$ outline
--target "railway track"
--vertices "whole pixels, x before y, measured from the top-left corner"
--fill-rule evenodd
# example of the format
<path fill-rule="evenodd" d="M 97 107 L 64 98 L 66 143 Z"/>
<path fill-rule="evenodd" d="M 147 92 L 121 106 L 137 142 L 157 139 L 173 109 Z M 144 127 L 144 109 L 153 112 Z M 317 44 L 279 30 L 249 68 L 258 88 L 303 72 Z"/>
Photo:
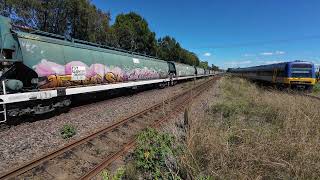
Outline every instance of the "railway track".
<path fill-rule="evenodd" d="M 51 153 L 31 161 L 20 167 L 10 170 L 4 174 L 0 175 L 0 179 L 84 179 L 90 179 L 107 167 L 135 145 L 135 136 L 147 127 L 158 127 L 162 123 L 183 109 L 194 97 L 198 95 L 210 85 L 217 77 L 210 79 L 207 81 L 180 94 L 166 100 L 140 112 L 119 121 L 107 127 L 102 128 L 96 132 L 91 134 L 86 137 L 71 143 Z"/>
<path fill-rule="evenodd" d="M 320 100 L 320 97 L 311 95 L 309 94 L 304 94 L 302 95 L 313 99 Z"/>
<path fill-rule="evenodd" d="M 0 132 L 3 131 L 10 129 L 10 126 L 6 124 L 0 123 Z"/>
<path fill-rule="evenodd" d="M 306 97 L 311 99 L 320 100 L 320 97 L 318 96 L 313 95 L 303 92 L 290 92 L 290 94 L 294 95 L 298 95 Z"/>

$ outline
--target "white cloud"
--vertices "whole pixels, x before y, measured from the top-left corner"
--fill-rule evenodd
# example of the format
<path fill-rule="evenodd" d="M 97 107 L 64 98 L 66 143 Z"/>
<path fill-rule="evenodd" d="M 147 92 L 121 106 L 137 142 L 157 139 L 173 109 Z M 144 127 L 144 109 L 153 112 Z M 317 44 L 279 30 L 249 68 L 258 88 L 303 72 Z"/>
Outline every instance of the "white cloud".
<path fill-rule="evenodd" d="M 275 54 L 281 55 L 286 53 L 283 51 L 276 51 Z"/>
<path fill-rule="evenodd" d="M 203 56 L 210 57 L 212 54 L 208 52 L 207 52 L 203 54 L 205 55 Z"/>
<path fill-rule="evenodd" d="M 234 67 L 247 66 L 247 65 L 252 63 L 252 61 L 248 60 L 244 60 L 246 61 L 233 61 L 227 62 L 226 61 L 225 66 L 230 67 Z"/>
<path fill-rule="evenodd" d="M 272 61 L 263 61 L 263 64 L 272 64 L 284 62 L 282 61 L 274 60 Z"/>
<path fill-rule="evenodd" d="M 227 62 L 224 64 L 249 64 L 253 62 L 249 60 L 245 60 L 247 61 L 233 61 Z"/>
<path fill-rule="evenodd" d="M 270 52 L 264 52 L 260 53 L 260 55 L 265 56 L 279 55 L 282 55 L 286 53 L 285 51 L 281 51 L 277 50 L 278 51 Z"/>
<path fill-rule="evenodd" d="M 247 53 L 242 56 L 247 57 L 251 57 L 256 55 L 254 54 L 247 54 Z"/>
<path fill-rule="evenodd" d="M 260 55 L 266 56 L 270 56 L 274 54 L 273 52 L 262 52 L 264 53 L 260 53 Z"/>
<path fill-rule="evenodd" d="M 251 64 L 253 62 L 249 60 L 245 61 L 242 61 L 239 63 L 244 64 Z"/>

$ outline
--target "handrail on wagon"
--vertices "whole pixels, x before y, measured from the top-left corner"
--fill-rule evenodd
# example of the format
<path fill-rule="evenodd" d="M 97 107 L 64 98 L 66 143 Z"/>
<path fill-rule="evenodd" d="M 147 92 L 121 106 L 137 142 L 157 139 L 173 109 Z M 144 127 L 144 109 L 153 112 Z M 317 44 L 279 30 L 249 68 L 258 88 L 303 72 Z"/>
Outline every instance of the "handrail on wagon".
<path fill-rule="evenodd" d="M 4 118 L 1 122 L 0 120 L 0 123 L 5 123 L 7 120 L 7 115 L 6 104 L 4 103 L 2 104 L 3 108 L 1 112 L 0 110 L 0 113 L 3 113 Z M 2 89 L 4 96 L 6 93 L 5 81 L 2 81 Z"/>

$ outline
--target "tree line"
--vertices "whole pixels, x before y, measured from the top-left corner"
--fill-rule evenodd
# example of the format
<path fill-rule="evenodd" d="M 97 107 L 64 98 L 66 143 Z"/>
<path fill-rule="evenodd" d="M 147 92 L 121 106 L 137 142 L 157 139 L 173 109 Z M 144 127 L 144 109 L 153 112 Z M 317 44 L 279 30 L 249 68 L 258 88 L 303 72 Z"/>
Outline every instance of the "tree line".
<path fill-rule="evenodd" d="M 200 60 L 196 54 L 185 49 L 173 37 L 167 36 L 157 39 L 155 33 L 150 30 L 148 23 L 145 19 L 136 13 L 132 12 L 127 14 L 119 14 L 116 18 L 114 24 L 110 25 L 111 16 L 109 12 L 105 12 L 98 8 L 88 0 L 0 0 L 0 14 L 4 16 L 10 17 L 15 24 L 23 25 L 35 29 L 52 33 L 105 45 L 156 57 L 168 61 L 175 61 L 192 65 L 208 68 L 208 62 Z M 214 68 L 213 64 L 210 68 Z"/>

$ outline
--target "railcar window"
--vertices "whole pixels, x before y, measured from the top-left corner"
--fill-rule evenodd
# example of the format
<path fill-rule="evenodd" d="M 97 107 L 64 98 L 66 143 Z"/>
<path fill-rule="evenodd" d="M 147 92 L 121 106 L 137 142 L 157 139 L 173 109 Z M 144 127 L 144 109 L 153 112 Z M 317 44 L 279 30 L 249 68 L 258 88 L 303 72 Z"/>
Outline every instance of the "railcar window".
<path fill-rule="evenodd" d="M 293 77 L 304 78 L 308 78 L 312 77 L 312 65 L 310 64 L 292 64 L 291 69 L 291 76 Z"/>
<path fill-rule="evenodd" d="M 281 77 L 285 77 L 286 76 L 285 69 L 280 69 L 279 71 L 279 75 L 277 76 Z"/>
<path fill-rule="evenodd" d="M 292 66 L 290 67 L 295 68 L 312 68 L 312 65 L 310 64 L 292 64 Z"/>

